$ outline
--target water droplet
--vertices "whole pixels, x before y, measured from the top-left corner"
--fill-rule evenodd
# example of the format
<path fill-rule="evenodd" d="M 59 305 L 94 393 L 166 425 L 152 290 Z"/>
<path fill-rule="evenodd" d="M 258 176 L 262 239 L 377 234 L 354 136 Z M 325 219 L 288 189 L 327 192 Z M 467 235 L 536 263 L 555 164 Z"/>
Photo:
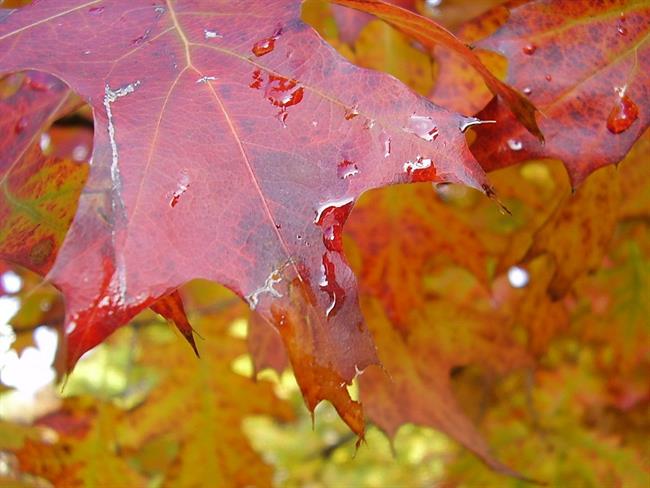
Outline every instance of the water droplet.
<path fill-rule="evenodd" d="M 337 176 L 341 179 L 346 179 L 349 177 L 359 174 L 359 170 L 357 165 L 351 161 L 347 160 L 342 160 L 337 166 Z"/>
<path fill-rule="evenodd" d="M 350 120 L 358 116 L 359 115 L 358 104 L 354 104 L 352 107 L 348 107 L 345 109 L 345 113 L 344 117 L 346 120 Z"/>
<path fill-rule="evenodd" d="M 275 226 L 275 228 L 279 230 L 280 228 L 281 230 L 281 224 L 276 223 Z"/>
<path fill-rule="evenodd" d="M 17 122 L 14 128 L 15 132 L 18 134 L 24 131 L 27 127 L 29 122 L 27 118 L 23 116 Z"/>
<path fill-rule="evenodd" d="M 323 242 L 328 251 L 342 252 L 342 234 L 343 226 L 349 215 L 353 205 L 354 200 L 351 198 L 341 200 L 328 202 L 321 206 L 317 211 L 317 215 L 314 223 L 323 228 Z"/>
<path fill-rule="evenodd" d="M 169 203 L 172 208 L 178 204 L 181 197 L 189 188 L 190 184 L 190 180 L 189 177 L 185 171 L 182 171 L 180 179 L 178 183 L 177 189 L 173 192 L 172 197 Z"/>
<path fill-rule="evenodd" d="M 260 40 L 255 43 L 252 48 L 252 51 L 255 56 L 260 57 L 265 55 L 273 51 L 275 47 L 275 41 L 279 38 L 282 33 L 282 29 L 280 27 L 272 36 Z"/>
<path fill-rule="evenodd" d="M 212 30 L 204 29 L 204 38 L 206 39 L 210 39 L 223 38 L 223 36 L 216 31 Z"/>
<path fill-rule="evenodd" d="M 100 15 L 105 9 L 105 7 L 101 6 L 99 7 L 93 7 L 88 10 L 88 13 L 92 15 Z"/>
<path fill-rule="evenodd" d="M 85 50 L 81 53 L 84 55 L 89 55 L 91 54 L 91 50 Z"/>
<path fill-rule="evenodd" d="M 264 75 L 261 70 L 258 69 L 253 72 L 252 80 L 248 87 L 259 90 L 263 90 L 265 98 L 273 105 L 280 108 L 276 116 L 286 128 L 286 120 L 288 115 L 287 108 L 296 105 L 302 101 L 304 94 L 304 88 L 299 85 L 298 81 L 271 74 L 267 74 L 267 79 Z"/>
<path fill-rule="evenodd" d="M 158 17 L 162 16 L 166 11 L 166 8 L 162 6 L 156 6 L 155 8 L 154 6 L 154 11 Z"/>
<path fill-rule="evenodd" d="M 527 55 L 531 55 L 534 54 L 537 48 L 534 44 L 528 44 L 522 48 L 523 53 Z"/>
<path fill-rule="evenodd" d="M 528 95 L 532 94 L 532 89 L 530 87 L 526 87 L 523 89 L 523 93 L 526 95 Z"/>
<path fill-rule="evenodd" d="M 626 95 L 621 91 L 622 96 L 618 95 L 616 102 L 609 115 L 607 121 L 607 127 L 609 131 L 615 134 L 618 134 L 627 130 L 638 117 L 639 111 L 637 105 Z"/>
<path fill-rule="evenodd" d="M 437 127 L 430 116 L 412 115 L 409 119 L 408 126 L 403 129 L 406 131 L 416 135 L 426 141 L 430 142 L 436 139 L 439 133 Z"/>
<path fill-rule="evenodd" d="M 364 123 L 363 128 L 367 130 L 369 130 L 373 128 L 375 124 L 375 120 L 373 119 L 368 118 Z"/>
<path fill-rule="evenodd" d="M 627 35 L 627 28 L 619 24 L 617 27 L 617 31 L 619 35 L 623 36 Z"/>
<path fill-rule="evenodd" d="M 322 276 L 319 285 L 321 289 L 328 294 L 330 300 L 330 304 L 327 309 L 326 314 L 327 318 L 334 316 L 340 309 L 343 305 L 346 295 L 344 290 L 336 280 L 336 270 L 334 264 L 327 253 L 324 253 L 322 257 Z"/>
<path fill-rule="evenodd" d="M 519 151 L 523 148 L 523 144 L 521 141 L 513 139 L 507 139 L 507 144 L 510 149 L 514 151 Z"/>
<path fill-rule="evenodd" d="M 423 158 L 422 156 L 418 155 L 415 161 L 408 161 L 403 165 L 403 169 L 406 173 L 410 175 L 414 173 L 415 171 L 420 170 L 424 170 L 432 166 L 432 160 L 429 158 Z"/>
<path fill-rule="evenodd" d="M 391 138 L 386 132 L 382 131 L 380 135 L 380 141 L 383 147 L 384 153 L 384 157 L 387 158 L 390 156 L 391 152 Z"/>
<path fill-rule="evenodd" d="M 551 80 L 552 82 L 552 76 L 550 74 L 546 74 L 545 77 L 546 81 L 550 82 Z"/>
<path fill-rule="evenodd" d="M 133 45 L 140 45 L 145 41 L 147 40 L 151 32 L 151 29 L 147 29 L 142 35 L 135 39 L 131 41 L 132 46 Z"/>

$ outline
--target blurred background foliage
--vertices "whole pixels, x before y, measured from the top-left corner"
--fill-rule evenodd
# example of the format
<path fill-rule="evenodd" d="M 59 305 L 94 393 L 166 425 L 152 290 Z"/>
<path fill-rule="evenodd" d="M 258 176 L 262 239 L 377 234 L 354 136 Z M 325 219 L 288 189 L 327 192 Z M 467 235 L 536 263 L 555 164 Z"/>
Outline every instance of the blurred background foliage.
<path fill-rule="evenodd" d="M 648 379 L 650 352 L 650 139 L 647 132 L 620 165 L 597 170 L 574 195 L 560 161 L 532 161 L 491 173 L 490 178 L 509 215 L 477 191 L 454 185 L 411 185 L 372 191 L 361 199 L 346 226 L 345 250 L 360 280 L 362 306 L 387 371 L 364 372 L 350 389 L 371 414 L 365 441 L 356 449 L 356 440 L 329 404 L 320 404 L 311 417 L 283 354 L 264 338 L 247 337 L 255 320 L 232 293 L 211 283 L 195 281 L 181 289 L 194 329 L 203 337 L 197 342 L 202 359 L 196 359 L 180 334 L 151 312 L 144 313 L 84 357 L 69 378 L 62 378 L 62 302 L 56 291 L 35 275 L 0 262 L 0 486 L 206 486 L 523 487 L 529 482 L 495 473 L 453 439 L 432 426 L 446 431 L 444 414 L 436 418 L 437 401 L 451 402 L 479 427 L 496 458 L 527 477 L 560 487 L 650 487 L 650 390 Z M 389 72 L 423 95 L 430 95 L 440 74 L 435 60 L 386 24 L 365 20 L 318 0 L 307 0 L 302 15 L 347 58 L 362 66 Z M 455 30 L 465 20 L 499 2 L 446 0 L 414 3 L 416 9 Z M 75 135 L 73 127 L 52 127 L 41 147 L 47 152 L 66 144 L 83 160 L 91 153 L 88 134 Z M 374 374 L 386 374 L 406 392 L 387 405 L 370 385 Z M 390 414 L 404 424 L 390 437 Z M 88 108 L 81 108 L 78 117 L 89 119 Z M 550 297 L 548 291 L 561 289 L 561 296 Z"/>

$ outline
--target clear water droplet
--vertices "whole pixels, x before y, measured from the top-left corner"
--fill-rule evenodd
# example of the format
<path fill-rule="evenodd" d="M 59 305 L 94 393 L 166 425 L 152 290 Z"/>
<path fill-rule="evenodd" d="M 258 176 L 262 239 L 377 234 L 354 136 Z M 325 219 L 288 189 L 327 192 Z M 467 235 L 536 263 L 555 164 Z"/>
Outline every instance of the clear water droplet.
<path fill-rule="evenodd" d="M 468 117 L 470 118 L 465 118 L 461 121 L 459 125 L 459 131 L 464 132 L 469 128 L 475 125 L 490 124 L 496 123 L 496 120 L 483 120 L 472 117 Z"/>
<path fill-rule="evenodd" d="M 386 132 L 382 131 L 380 135 L 380 143 L 382 144 L 384 153 L 384 158 L 388 158 L 390 156 L 391 152 L 391 138 Z"/>
<path fill-rule="evenodd" d="M 189 176 L 186 171 L 182 171 L 176 190 L 173 192 L 172 197 L 169 203 L 172 208 L 173 208 L 178 204 L 181 197 L 189 188 L 190 184 L 190 180 Z"/>
<path fill-rule="evenodd" d="M 340 309 L 342 307 L 346 297 L 346 293 L 337 281 L 336 278 L 336 270 L 334 262 L 330 258 L 329 253 L 324 253 L 322 257 L 322 275 L 319 283 L 320 289 L 327 293 L 330 300 L 330 304 L 326 311 L 327 318 L 334 316 Z"/>
<path fill-rule="evenodd" d="M 510 149 L 514 151 L 519 151 L 523 148 L 523 144 L 521 141 L 513 139 L 508 139 L 507 144 Z"/>
<path fill-rule="evenodd" d="M 223 36 L 216 31 L 214 30 L 204 29 L 204 38 L 207 39 L 214 39 L 223 38 Z"/>
<path fill-rule="evenodd" d="M 363 128 L 367 130 L 368 130 L 372 129 L 375 125 L 375 120 L 373 119 L 368 118 L 364 123 Z"/>
<path fill-rule="evenodd" d="M 531 55 L 534 54 L 537 48 L 536 45 L 532 44 L 526 44 L 522 49 L 523 53 L 527 55 Z"/>
<path fill-rule="evenodd" d="M 282 29 L 278 28 L 275 33 L 271 36 L 260 40 L 256 42 L 253 46 L 251 50 L 256 57 L 260 57 L 270 53 L 274 50 L 276 40 L 280 37 L 282 33 Z"/>
<path fill-rule="evenodd" d="M 432 160 L 429 158 L 423 158 L 422 156 L 418 155 L 415 161 L 407 161 L 403 166 L 403 171 L 410 175 L 419 170 L 424 170 L 432 167 Z"/>
<path fill-rule="evenodd" d="M 545 77 L 546 81 L 550 82 L 551 80 L 552 82 L 552 76 L 550 74 L 546 74 Z"/>
<path fill-rule="evenodd" d="M 350 120 L 358 116 L 359 115 L 358 104 L 355 104 L 351 107 L 347 107 L 345 110 L 345 114 L 344 116 L 345 120 Z"/>
<path fill-rule="evenodd" d="M 105 9 L 105 7 L 104 6 L 100 6 L 98 7 L 93 7 L 88 10 L 88 13 L 92 15 L 100 15 Z"/>
<path fill-rule="evenodd" d="M 343 226 L 349 215 L 353 205 L 354 200 L 350 198 L 340 200 L 327 202 L 318 208 L 316 217 L 314 223 L 323 229 L 323 243 L 328 251 L 342 252 L 342 234 Z"/>
<path fill-rule="evenodd" d="M 607 121 L 607 127 L 610 132 L 616 134 L 622 133 L 629 128 L 638 117 L 639 113 L 638 106 L 626 95 L 621 91 L 622 95 L 617 97 L 616 102 L 609 115 Z"/>
<path fill-rule="evenodd" d="M 265 98 L 274 106 L 279 107 L 279 111 L 275 116 L 280 120 L 284 127 L 286 127 L 286 120 L 288 115 L 287 108 L 296 105 L 302 101 L 304 94 L 304 88 L 296 81 L 276 75 L 263 73 L 258 69 L 253 72 L 251 84 L 248 87 L 263 91 Z"/>
<path fill-rule="evenodd" d="M 341 179 L 346 179 L 352 176 L 359 174 L 359 170 L 357 165 L 353 162 L 348 160 L 342 160 L 337 166 L 337 176 Z"/>
<path fill-rule="evenodd" d="M 523 288 L 528 284 L 529 280 L 529 276 L 528 272 L 524 269 L 518 266 L 512 266 L 508 271 L 508 280 L 511 286 L 515 288 Z"/>
<path fill-rule="evenodd" d="M 409 119 L 407 127 L 404 128 L 404 130 L 417 136 L 426 141 L 430 142 L 436 139 L 439 133 L 437 127 L 432 118 L 428 116 L 412 115 Z"/>
<path fill-rule="evenodd" d="M 532 89 L 530 87 L 526 87 L 523 89 L 523 93 L 526 95 L 528 95 L 532 94 Z"/>

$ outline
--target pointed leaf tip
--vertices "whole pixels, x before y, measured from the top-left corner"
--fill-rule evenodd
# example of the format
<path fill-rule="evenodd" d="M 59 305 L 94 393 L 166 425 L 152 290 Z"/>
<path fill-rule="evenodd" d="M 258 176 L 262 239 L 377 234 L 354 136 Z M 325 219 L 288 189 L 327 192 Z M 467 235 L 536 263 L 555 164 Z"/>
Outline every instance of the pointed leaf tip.
<path fill-rule="evenodd" d="M 181 296 L 177 290 L 160 298 L 150 306 L 151 309 L 166 319 L 173 322 L 181 333 L 189 343 L 197 357 L 200 357 L 194 338 L 195 332 L 190 323 L 185 312 Z"/>

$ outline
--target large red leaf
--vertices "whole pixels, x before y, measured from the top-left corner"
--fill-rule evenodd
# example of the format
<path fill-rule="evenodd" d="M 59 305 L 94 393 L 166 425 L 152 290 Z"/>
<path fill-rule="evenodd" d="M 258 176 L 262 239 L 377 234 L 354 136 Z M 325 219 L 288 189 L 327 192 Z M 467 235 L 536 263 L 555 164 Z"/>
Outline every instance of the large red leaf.
<path fill-rule="evenodd" d="M 0 13 L 0 72 L 37 68 L 62 78 L 92 105 L 96 122 L 92 169 L 75 219 L 49 277 L 65 293 L 70 368 L 78 357 L 159 297 L 196 277 L 224 283 L 279 329 L 309 407 L 329 398 L 352 428 L 361 435 L 363 427 L 360 405 L 351 401 L 344 386 L 360 370 L 377 361 L 371 338 L 359 312 L 355 279 L 341 252 L 340 233 L 350 208 L 361 193 L 370 188 L 411 181 L 456 181 L 487 189 L 482 171 L 467 149 L 461 128 L 474 121 L 444 110 L 419 97 L 391 77 L 351 66 L 299 19 L 299 2 L 286 0 L 259 7 L 258 2 L 160 2 L 120 0 L 83 2 L 68 0 L 53 3 L 39 2 L 20 10 Z"/>
<path fill-rule="evenodd" d="M 574 187 L 579 185 L 590 173 L 605 165 L 619 162 L 650 124 L 650 6 L 647 1 L 612 0 L 604 2 L 565 0 L 536 0 L 510 9 L 510 16 L 506 24 L 494 34 L 476 45 L 482 48 L 498 51 L 507 57 L 509 65 L 508 82 L 528 94 L 545 116 L 540 119 L 540 126 L 546 138 L 544 145 L 522 130 L 496 99 L 478 115 L 482 118 L 499 120 L 498 124 L 477 128 L 478 136 L 473 150 L 484 168 L 490 170 L 529 159 L 549 157 L 563 160 Z M 491 16 L 485 16 L 480 21 L 489 22 Z"/>

